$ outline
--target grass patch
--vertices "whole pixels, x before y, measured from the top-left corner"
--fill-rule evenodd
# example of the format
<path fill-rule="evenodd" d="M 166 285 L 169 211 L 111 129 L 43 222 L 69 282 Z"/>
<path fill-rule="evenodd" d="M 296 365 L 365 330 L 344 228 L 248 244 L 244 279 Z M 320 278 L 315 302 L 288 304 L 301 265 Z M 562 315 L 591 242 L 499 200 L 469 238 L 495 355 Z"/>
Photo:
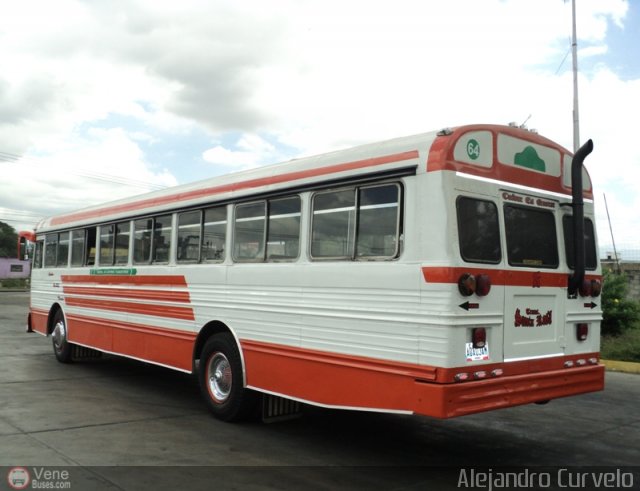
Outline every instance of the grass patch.
<path fill-rule="evenodd" d="M 640 327 L 635 325 L 635 328 L 630 329 L 617 336 L 603 336 L 601 342 L 601 356 L 603 359 L 623 361 L 634 362 L 640 362 Z"/>
<path fill-rule="evenodd" d="M 0 280 L 0 288 L 13 289 L 27 289 L 29 286 L 29 279 L 18 279 L 14 278 L 12 279 L 8 279 Z"/>

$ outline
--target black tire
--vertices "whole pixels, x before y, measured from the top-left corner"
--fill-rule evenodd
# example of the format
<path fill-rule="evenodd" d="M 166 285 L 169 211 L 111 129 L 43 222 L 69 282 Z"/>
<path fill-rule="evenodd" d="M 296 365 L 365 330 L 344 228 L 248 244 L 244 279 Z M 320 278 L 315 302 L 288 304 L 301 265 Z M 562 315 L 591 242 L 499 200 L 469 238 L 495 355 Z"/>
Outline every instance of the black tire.
<path fill-rule="evenodd" d="M 70 363 L 72 360 L 73 345 L 68 340 L 68 332 L 66 322 L 62 310 L 57 310 L 53 319 L 53 326 L 51 334 L 53 343 L 53 349 L 57 360 L 62 363 Z"/>
<path fill-rule="evenodd" d="M 199 383 L 202 394 L 210 410 L 218 419 L 229 422 L 245 420 L 257 413 L 258 398 L 256 393 L 244 387 L 242 366 L 240 354 L 234 338 L 230 333 L 219 333 L 209 338 L 206 343 L 201 354 L 198 375 Z"/>

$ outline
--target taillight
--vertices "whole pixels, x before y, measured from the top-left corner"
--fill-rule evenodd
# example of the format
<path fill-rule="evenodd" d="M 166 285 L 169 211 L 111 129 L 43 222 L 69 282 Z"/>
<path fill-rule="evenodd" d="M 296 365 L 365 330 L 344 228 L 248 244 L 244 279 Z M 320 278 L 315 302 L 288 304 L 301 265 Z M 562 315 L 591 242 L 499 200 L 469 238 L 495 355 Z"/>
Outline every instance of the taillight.
<path fill-rule="evenodd" d="M 491 291 L 491 280 L 488 274 L 480 274 L 476 276 L 470 273 L 464 273 L 459 277 L 458 284 L 459 292 L 464 296 L 470 296 L 475 293 L 479 296 L 485 296 Z"/>
<path fill-rule="evenodd" d="M 576 325 L 576 337 L 578 341 L 584 341 L 586 340 L 588 336 L 589 326 L 587 323 L 580 323 Z"/>
<path fill-rule="evenodd" d="M 579 288 L 579 294 L 583 297 L 590 296 L 592 292 L 591 288 L 593 283 L 589 280 L 585 279 L 582 283 Z"/>
<path fill-rule="evenodd" d="M 486 328 L 473 328 L 472 331 L 472 338 L 473 348 L 477 349 L 485 347 L 486 343 Z"/>
<path fill-rule="evenodd" d="M 597 297 L 601 294 L 602 288 L 602 284 L 600 280 L 595 279 L 591 281 L 591 294 L 593 297 Z"/>
<path fill-rule="evenodd" d="M 491 282 L 490 277 L 486 274 L 481 274 L 476 277 L 476 294 L 479 296 L 483 296 L 487 295 L 490 291 L 491 287 Z"/>
<path fill-rule="evenodd" d="M 471 273 L 465 273 L 460 276 L 458 283 L 458 287 L 461 295 L 466 296 L 471 296 L 475 292 L 476 288 L 476 279 Z"/>

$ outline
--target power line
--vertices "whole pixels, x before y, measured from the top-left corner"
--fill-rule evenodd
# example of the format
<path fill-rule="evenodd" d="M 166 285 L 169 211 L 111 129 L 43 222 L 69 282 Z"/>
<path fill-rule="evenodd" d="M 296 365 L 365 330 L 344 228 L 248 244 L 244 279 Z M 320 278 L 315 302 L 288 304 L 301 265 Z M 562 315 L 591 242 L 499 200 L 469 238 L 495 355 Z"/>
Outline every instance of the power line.
<path fill-rule="evenodd" d="M 105 174 L 91 172 L 69 171 L 65 171 L 71 174 L 78 176 L 114 184 L 119 184 L 155 190 L 165 189 L 166 186 L 150 183 L 142 181 Z M 12 164 L 18 163 L 22 161 L 38 163 L 36 164 L 40 165 L 44 163 L 37 159 L 22 156 L 8 152 L 0 151 L 0 161 Z"/>

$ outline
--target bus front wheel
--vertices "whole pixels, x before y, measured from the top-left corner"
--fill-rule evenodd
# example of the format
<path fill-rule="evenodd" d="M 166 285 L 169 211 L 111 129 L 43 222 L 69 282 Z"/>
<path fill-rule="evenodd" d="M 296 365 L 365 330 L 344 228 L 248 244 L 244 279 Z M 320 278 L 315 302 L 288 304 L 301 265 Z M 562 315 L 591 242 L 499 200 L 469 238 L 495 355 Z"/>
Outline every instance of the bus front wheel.
<path fill-rule="evenodd" d="M 209 408 L 217 418 L 228 422 L 245 420 L 257 410 L 257 394 L 243 386 L 243 379 L 242 366 L 240 354 L 234 338 L 230 333 L 219 333 L 208 339 L 201 354 L 198 377 L 200 388 Z"/>
<path fill-rule="evenodd" d="M 68 341 L 68 333 L 63 311 L 58 309 L 54 316 L 53 323 L 52 337 L 54 354 L 59 362 L 66 363 L 70 363 L 72 359 L 72 345 Z"/>

